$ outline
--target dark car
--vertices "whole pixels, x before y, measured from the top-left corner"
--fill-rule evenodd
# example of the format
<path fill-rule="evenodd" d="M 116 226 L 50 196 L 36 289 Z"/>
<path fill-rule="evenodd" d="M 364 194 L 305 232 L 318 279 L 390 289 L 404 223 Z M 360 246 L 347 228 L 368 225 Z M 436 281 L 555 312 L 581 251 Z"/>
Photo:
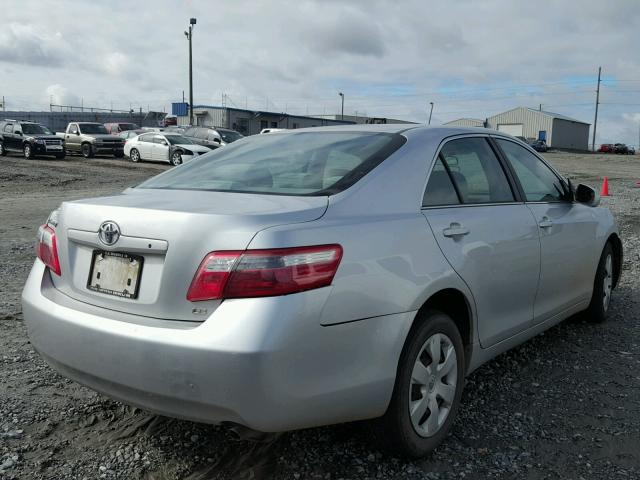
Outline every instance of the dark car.
<path fill-rule="evenodd" d="M 546 152 L 548 149 L 546 142 L 543 140 L 535 140 L 529 143 L 529 145 L 535 150 L 539 152 Z"/>
<path fill-rule="evenodd" d="M 629 146 L 628 149 L 628 154 L 633 155 L 635 155 L 636 152 L 634 147 Z"/>
<path fill-rule="evenodd" d="M 626 144 L 621 143 L 618 143 L 614 144 L 613 149 L 614 153 L 619 154 L 628 154 L 629 150 Z"/>
<path fill-rule="evenodd" d="M 213 149 L 229 144 L 243 137 L 243 135 L 233 130 L 229 129 L 209 127 L 190 127 L 185 130 L 184 136 L 191 138 L 195 142 Z"/>
<path fill-rule="evenodd" d="M 5 120 L 0 122 L 0 155 L 4 156 L 9 152 L 18 152 L 23 153 L 24 157 L 29 159 L 39 155 L 48 156 L 54 156 L 58 159 L 65 158 L 64 141 L 45 126 L 33 122 L 13 120 Z"/>

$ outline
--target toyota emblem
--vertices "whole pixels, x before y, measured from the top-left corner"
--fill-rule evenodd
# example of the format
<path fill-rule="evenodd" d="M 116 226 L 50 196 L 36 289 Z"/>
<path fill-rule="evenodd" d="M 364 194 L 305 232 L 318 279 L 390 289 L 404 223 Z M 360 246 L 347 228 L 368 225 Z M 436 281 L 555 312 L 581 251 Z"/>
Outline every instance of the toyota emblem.
<path fill-rule="evenodd" d="M 118 240 L 120 236 L 120 228 L 115 222 L 111 221 L 105 221 L 100 225 L 98 234 L 100 241 L 106 245 L 114 245 Z"/>

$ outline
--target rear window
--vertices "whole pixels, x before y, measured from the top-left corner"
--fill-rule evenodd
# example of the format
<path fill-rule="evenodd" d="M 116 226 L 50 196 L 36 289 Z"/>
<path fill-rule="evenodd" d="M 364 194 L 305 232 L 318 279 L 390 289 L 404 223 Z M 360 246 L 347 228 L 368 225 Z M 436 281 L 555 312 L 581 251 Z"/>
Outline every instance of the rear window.
<path fill-rule="evenodd" d="M 175 169 L 170 170 L 141 184 L 138 188 L 197 190 L 255 193 L 283 195 L 331 195 L 351 186 L 404 144 L 405 140 L 401 135 L 384 133 L 342 132 L 307 132 L 292 134 L 258 135 L 238 141 L 209 153 Z"/>

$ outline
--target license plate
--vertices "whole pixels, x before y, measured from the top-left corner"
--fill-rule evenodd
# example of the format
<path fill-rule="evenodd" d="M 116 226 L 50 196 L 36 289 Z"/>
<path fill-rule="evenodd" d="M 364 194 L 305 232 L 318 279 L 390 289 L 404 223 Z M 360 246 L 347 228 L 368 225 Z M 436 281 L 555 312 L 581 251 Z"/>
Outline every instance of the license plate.
<path fill-rule="evenodd" d="M 91 266 L 87 288 L 94 291 L 124 298 L 134 299 L 138 297 L 139 286 L 144 258 L 141 256 L 118 252 L 111 252 L 98 250 L 94 250 L 92 258 Z"/>

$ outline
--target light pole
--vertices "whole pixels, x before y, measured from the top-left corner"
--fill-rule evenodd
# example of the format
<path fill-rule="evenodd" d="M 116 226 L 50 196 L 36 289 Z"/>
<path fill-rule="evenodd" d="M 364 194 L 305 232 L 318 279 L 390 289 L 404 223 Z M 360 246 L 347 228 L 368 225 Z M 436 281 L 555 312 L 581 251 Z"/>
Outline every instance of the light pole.
<path fill-rule="evenodd" d="M 190 18 L 188 31 L 183 32 L 188 39 L 189 43 L 189 111 L 190 125 L 193 125 L 193 85 L 192 62 L 192 35 L 193 29 L 196 23 L 196 18 Z"/>
<path fill-rule="evenodd" d="M 341 92 L 339 92 L 339 96 L 341 97 L 341 120 L 344 120 L 344 94 Z"/>
<path fill-rule="evenodd" d="M 434 104 L 434 102 L 429 102 L 430 104 L 430 111 L 428 121 L 428 125 L 430 125 L 431 121 L 432 115 Z"/>

